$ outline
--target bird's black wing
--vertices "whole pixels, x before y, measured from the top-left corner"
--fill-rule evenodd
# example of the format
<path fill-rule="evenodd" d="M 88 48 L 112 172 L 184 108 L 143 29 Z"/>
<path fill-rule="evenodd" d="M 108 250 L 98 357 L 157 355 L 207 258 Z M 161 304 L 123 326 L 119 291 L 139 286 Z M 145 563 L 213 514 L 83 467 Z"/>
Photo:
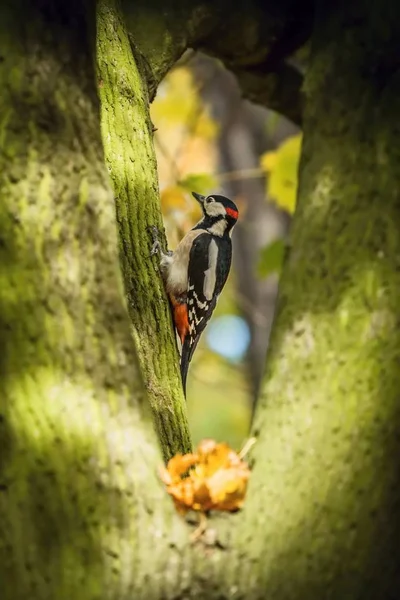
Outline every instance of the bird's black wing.
<path fill-rule="evenodd" d="M 220 293 L 226 281 L 231 266 L 231 238 L 220 238 L 204 233 L 196 238 L 190 251 L 188 273 L 187 305 L 189 330 L 183 343 L 181 359 L 181 370 L 183 385 L 185 389 L 188 366 L 201 334 L 205 328 L 214 310 Z"/>

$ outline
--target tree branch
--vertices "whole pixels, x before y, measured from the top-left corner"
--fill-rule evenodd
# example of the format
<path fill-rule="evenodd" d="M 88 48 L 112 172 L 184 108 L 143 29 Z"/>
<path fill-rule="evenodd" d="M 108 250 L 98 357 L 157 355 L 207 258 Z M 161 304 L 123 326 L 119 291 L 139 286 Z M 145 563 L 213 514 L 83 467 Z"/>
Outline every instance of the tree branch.
<path fill-rule="evenodd" d="M 184 0 L 175 2 L 173 11 L 165 11 L 165 4 L 157 0 L 123 0 L 129 33 L 135 45 L 135 53 L 141 56 L 148 87 L 150 100 L 154 97 L 157 85 L 171 67 L 187 48 L 191 47 L 222 60 L 226 66 L 237 75 L 245 97 L 262 104 L 286 116 L 297 124 L 302 123 L 302 105 L 301 93 L 302 77 L 299 71 L 284 62 L 309 40 L 313 19 L 312 0 L 267 7 L 255 0 L 240 0 L 233 5 L 225 0 L 216 0 L 212 3 L 201 0 Z"/>
<path fill-rule="evenodd" d="M 301 90 L 303 82 L 303 76 L 300 71 L 290 64 L 283 63 L 271 71 L 267 72 L 261 67 L 246 69 L 232 69 L 236 76 L 246 98 L 255 103 L 264 105 L 286 117 L 298 126 L 302 125 L 303 101 Z"/>
<path fill-rule="evenodd" d="M 154 259 L 150 258 L 151 239 L 147 229 L 150 224 L 162 228 L 157 179 L 156 161 L 153 144 L 153 130 L 148 111 L 149 102 L 145 87 L 133 54 L 122 18 L 114 0 L 104 0 L 99 3 L 97 22 L 98 28 L 97 52 L 101 109 L 102 134 L 106 160 L 114 188 L 120 239 L 120 255 L 130 316 L 133 324 L 133 332 L 162 450 L 166 459 L 177 453 L 190 451 L 191 444 L 184 397 L 179 369 L 179 360 L 167 297 Z"/>
<path fill-rule="evenodd" d="M 176 547 L 186 535 L 156 473 L 161 460 L 127 314 L 118 256 L 114 201 L 103 158 L 91 34 L 96 12 L 93 3 L 15 0 L 0 3 L 0 129 L 0 290 L 0 597 L 4 600 L 139 598 L 140 582 L 146 581 L 146 598 L 155 598 L 160 586 L 153 573 L 171 573 L 171 530 Z"/>

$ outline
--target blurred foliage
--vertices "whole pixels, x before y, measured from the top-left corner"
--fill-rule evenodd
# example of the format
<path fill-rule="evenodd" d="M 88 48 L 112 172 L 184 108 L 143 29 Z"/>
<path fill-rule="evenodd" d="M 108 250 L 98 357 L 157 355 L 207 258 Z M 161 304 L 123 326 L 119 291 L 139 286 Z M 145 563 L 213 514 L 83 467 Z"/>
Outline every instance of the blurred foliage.
<path fill-rule="evenodd" d="M 260 156 L 260 161 L 261 167 L 266 174 L 267 190 L 268 198 L 272 201 L 280 208 L 290 214 L 294 213 L 296 204 L 298 180 L 298 170 L 301 148 L 302 136 L 299 134 L 286 139 L 274 152 L 267 152 Z M 264 278 L 275 273 L 280 273 L 283 261 L 285 245 L 283 239 L 278 239 L 262 248 L 260 254 L 257 266 L 257 276 Z"/>
<path fill-rule="evenodd" d="M 267 192 L 270 200 L 274 202 L 282 209 L 293 215 L 295 209 L 297 193 L 297 177 L 301 146 L 301 135 L 299 134 L 286 140 L 273 152 L 268 152 L 262 155 L 260 160 L 261 168 L 267 173 Z"/>
<path fill-rule="evenodd" d="M 266 277 L 274 273 L 278 273 L 280 272 L 283 260 L 285 247 L 283 239 L 279 239 L 266 246 L 261 250 L 257 267 L 257 273 L 259 277 Z"/>
<path fill-rule="evenodd" d="M 246 374 L 246 367 L 244 361 L 233 363 L 211 351 L 207 343 L 207 337 L 206 332 L 201 338 L 193 358 L 189 372 L 187 388 L 188 409 L 189 419 L 194 445 L 206 437 L 227 442 L 232 448 L 239 449 L 250 428 L 250 391 Z M 223 315 L 240 313 L 238 309 L 234 271 L 232 270 L 223 292 L 220 297 L 208 328 L 212 328 L 214 320 Z"/>
<path fill-rule="evenodd" d="M 188 411 L 193 439 L 195 444 L 206 436 L 218 440 L 224 441 L 236 449 L 240 448 L 244 438 L 248 435 L 250 420 L 249 390 L 247 386 L 245 368 L 243 364 L 231 364 L 221 357 L 209 351 L 207 347 L 205 338 L 203 337 L 194 357 L 188 382 Z"/>
<path fill-rule="evenodd" d="M 161 86 L 157 98 L 152 107 L 152 117 L 158 126 L 162 126 L 172 128 L 175 126 L 182 127 L 190 127 L 192 135 L 199 136 L 208 139 L 215 139 L 218 129 L 217 123 L 210 117 L 208 109 L 202 103 L 191 72 L 187 67 L 178 67 L 171 71 Z"/>
<path fill-rule="evenodd" d="M 218 184 L 215 176 L 210 174 L 205 173 L 201 174 L 197 173 L 198 174 L 190 174 L 180 181 L 179 183 L 181 187 L 190 192 L 193 191 L 206 195 L 212 192 L 212 190 L 216 188 Z"/>
<path fill-rule="evenodd" d="M 271 110 L 268 114 L 265 125 L 267 134 L 271 136 L 271 137 L 276 133 L 281 117 L 277 112 Z"/>
<path fill-rule="evenodd" d="M 161 200 L 161 204 L 167 236 L 171 247 L 175 247 L 183 236 L 201 216 L 200 205 L 191 197 L 191 191 L 207 194 L 218 185 L 215 175 L 218 159 L 216 140 L 218 126 L 210 115 L 209 108 L 202 101 L 190 70 L 182 66 L 176 68 L 169 73 L 159 87 L 157 95 L 151 107 L 151 117 L 156 129 L 154 140 L 157 156 Z"/>

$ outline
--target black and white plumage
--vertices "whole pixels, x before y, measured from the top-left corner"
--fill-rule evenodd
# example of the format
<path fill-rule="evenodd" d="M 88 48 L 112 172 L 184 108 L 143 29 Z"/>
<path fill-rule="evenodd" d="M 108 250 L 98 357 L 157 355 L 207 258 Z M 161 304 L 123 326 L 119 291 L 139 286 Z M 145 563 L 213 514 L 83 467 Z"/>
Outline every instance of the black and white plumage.
<path fill-rule="evenodd" d="M 159 251 L 161 255 L 161 269 L 166 288 L 173 308 L 175 326 L 182 343 L 181 364 L 182 383 L 185 391 L 188 366 L 201 334 L 205 328 L 215 308 L 219 296 L 224 286 L 230 270 L 232 254 L 231 233 L 238 217 L 238 209 L 232 201 L 221 195 L 202 196 L 192 193 L 202 206 L 203 218 L 181 241 L 174 253 L 163 254 L 158 240 L 154 242 L 152 253 Z"/>
<path fill-rule="evenodd" d="M 229 236 L 218 237 L 207 233 L 203 233 L 195 239 L 190 252 L 188 285 L 187 294 L 187 305 L 189 329 L 183 343 L 181 361 L 181 367 L 182 379 L 185 387 L 188 366 L 201 334 L 205 328 L 215 308 L 219 296 L 224 286 L 230 270 L 232 253 L 231 241 Z"/>

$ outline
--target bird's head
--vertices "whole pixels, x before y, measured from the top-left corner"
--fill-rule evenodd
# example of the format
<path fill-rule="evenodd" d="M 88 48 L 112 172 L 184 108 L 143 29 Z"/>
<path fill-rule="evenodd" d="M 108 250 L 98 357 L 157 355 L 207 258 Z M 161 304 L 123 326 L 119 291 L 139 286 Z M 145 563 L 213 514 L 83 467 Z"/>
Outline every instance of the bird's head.
<path fill-rule="evenodd" d="M 202 227 L 208 229 L 211 233 L 222 236 L 230 231 L 236 223 L 239 215 L 237 207 L 234 202 L 224 196 L 215 194 L 213 195 L 205 196 L 192 192 L 193 197 L 201 204 L 203 214 Z"/>

